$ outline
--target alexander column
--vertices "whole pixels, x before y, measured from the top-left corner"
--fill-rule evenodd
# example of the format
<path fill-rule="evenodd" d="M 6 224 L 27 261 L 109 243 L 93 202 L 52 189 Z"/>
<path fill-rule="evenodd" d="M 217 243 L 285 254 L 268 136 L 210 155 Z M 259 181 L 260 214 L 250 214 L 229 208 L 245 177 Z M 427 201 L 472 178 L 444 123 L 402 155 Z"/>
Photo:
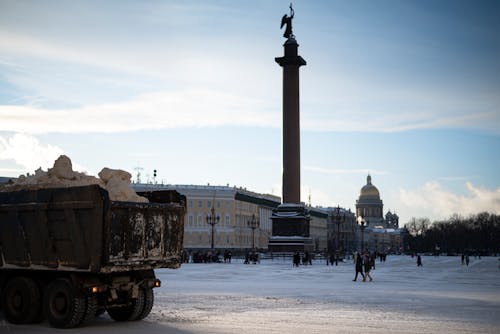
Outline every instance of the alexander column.
<path fill-rule="evenodd" d="M 281 24 L 281 28 L 286 25 L 284 36 L 287 40 L 284 45 L 284 56 L 275 58 L 276 62 L 283 68 L 283 158 L 282 203 L 273 213 L 271 218 L 273 223 L 272 236 L 269 242 L 269 250 L 277 252 L 306 251 L 312 251 L 312 241 L 309 235 L 309 225 L 310 217 L 308 211 L 300 200 L 300 130 L 299 85 L 299 70 L 300 66 L 306 65 L 306 61 L 298 54 L 298 44 L 292 31 L 292 20 L 295 14 L 290 4 L 290 16 L 284 15 Z"/>

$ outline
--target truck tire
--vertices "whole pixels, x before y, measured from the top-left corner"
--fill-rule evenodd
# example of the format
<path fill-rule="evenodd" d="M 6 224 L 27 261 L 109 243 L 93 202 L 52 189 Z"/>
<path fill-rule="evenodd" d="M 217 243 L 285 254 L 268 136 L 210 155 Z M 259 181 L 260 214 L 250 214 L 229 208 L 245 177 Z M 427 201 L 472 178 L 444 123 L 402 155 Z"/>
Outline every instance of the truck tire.
<path fill-rule="evenodd" d="M 81 324 L 84 318 L 87 307 L 87 303 L 86 296 L 77 294 L 77 293 L 70 280 L 64 279 L 56 279 L 48 285 L 44 298 L 44 303 L 48 321 L 51 326 L 58 328 L 72 328 Z"/>
<path fill-rule="evenodd" d="M 129 300 L 129 304 L 130 305 L 106 309 L 111 318 L 117 321 L 130 321 L 139 320 L 140 316 L 144 310 L 144 304 L 145 294 L 144 289 L 139 289 L 138 298 Z"/>
<path fill-rule="evenodd" d="M 98 311 L 98 303 L 97 296 L 92 294 L 93 295 L 90 295 L 86 296 L 86 307 L 84 316 L 82 320 L 81 324 L 84 324 L 94 320 Z"/>
<path fill-rule="evenodd" d="M 8 281 L 2 293 L 1 302 L 4 314 L 7 321 L 16 324 L 26 324 L 35 322 L 41 318 L 41 297 L 40 290 L 36 283 L 31 279 L 26 277 L 14 277 Z"/>
<path fill-rule="evenodd" d="M 137 320 L 141 320 L 147 317 L 151 311 L 154 303 L 154 296 L 153 289 L 149 288 L 145 288 L 147 289 L 144 289 L 145 296 L 144 301 L 144 306 L 142 311 Z"/>

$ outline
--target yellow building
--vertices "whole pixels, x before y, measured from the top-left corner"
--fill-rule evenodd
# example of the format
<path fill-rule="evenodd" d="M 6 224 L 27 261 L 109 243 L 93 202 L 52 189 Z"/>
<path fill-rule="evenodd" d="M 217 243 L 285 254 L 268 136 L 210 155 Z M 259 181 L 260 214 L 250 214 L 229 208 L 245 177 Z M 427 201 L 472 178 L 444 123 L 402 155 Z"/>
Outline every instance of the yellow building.
<path fill-rule="evenodd" d="M 252 249 L 253 244 L 259 251 L 267 251 L 269 239 L 272 234 L 272 223 L 271 218 L 273 209 L 281 203 L 281 198 L 273 195 L 255 193 L 242 188 L 225 186 L 197 185 L 170 185 L 148 184 L 133 184 L 134 190 L 138 192 L 161 190 L 175 190 L 186 197 L 186 210 L 184 226 L 184 248 L 188 250 L 207 250 L 211 248 L 212 240 L 212 226 L 207 223 L 207 218 L 211 213 L 213 207 L 215 215 L 219 217 L 218 221 L 214 226 L 214 248 L 218 250 L 230 250 L 238 252 L 245 252 Z M 328 240 L 328 234 L 327 230 L 328 216 L 322 209 L 307 207 L 311 215 L 310 228 L 310 236 L 313 241 L 315 251 L 323 251 L 327 248 Z M 258 221 L 258 226 L 251 227 L 252 220 Z"/>
<path fill-rule="evenodd" d="M 322 210 L 317 208 L 307 207 L 309 211 L 310 215 L 310 228 L 309 232 L 313 242 L 313 248 L 315 252 L 323 252 L 327 249 L 328 245 L 328 214 Z"/>
<path fill-rule="evenodd" d="M 273 208 L 280 204 L 280 198 L 272 195 L 254 193 L 242 188 L 223 186 L 138 184 L 133 184 L 135 191 L 175 190 L 185 196 L 187 209 L 185 217 L 184 248 L 188 250 L 197 250 L 210 249 L 212 245 L 212 226 L 207 221 L 207 216 L 211 215 L 212 207 L 218 222 L 213 227 L 213 245 L 215 249 L 221 250 L 246 251 L 255 248 L 263 251 L 267 250 L 268 243 L 272 230 L 271 216 Z M 253 219 L 256 223 L 253 230 L 251 223 Z"/>

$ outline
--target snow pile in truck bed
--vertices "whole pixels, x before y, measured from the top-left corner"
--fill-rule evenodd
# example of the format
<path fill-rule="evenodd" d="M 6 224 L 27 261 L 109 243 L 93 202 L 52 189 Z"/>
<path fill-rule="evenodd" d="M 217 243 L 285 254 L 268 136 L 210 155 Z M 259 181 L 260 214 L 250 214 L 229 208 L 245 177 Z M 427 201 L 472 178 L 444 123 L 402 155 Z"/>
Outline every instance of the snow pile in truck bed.
<path fill-rule="evenodd" d="M 146 198 L 137 195 L 131 186 L 131 174 L 125 171 L 107 168 L 103 168 L 99 174 L 99 178 L 87 175 L 84 173 L 73 171 L 71 159 L 65 155 L 61 155 L 54 163 L 53 167 L 48 169 L 46 173 L 40 168 L 36 170 L 34 175 L 20 175 L 19 178 L 12 183 L 0 186 L 0 191 L 33 190 L 47 188 L 68 187 L 83 186 L 96 184 L 107 190 L 112 201 L 148 202 Z"/>
<path fill-rule="evenodd" d="M 116 201 L 148 202 L 148 200 L 144 197 L 137 195 L 131 186 L 131 174 L 125 171 L 121 170 L 116 170 L 108 168 L 103 168 L 99 174 L 100 179 L 105 185 L 105 189 L 107 189 L 110 195 L 111 200 Z"/>

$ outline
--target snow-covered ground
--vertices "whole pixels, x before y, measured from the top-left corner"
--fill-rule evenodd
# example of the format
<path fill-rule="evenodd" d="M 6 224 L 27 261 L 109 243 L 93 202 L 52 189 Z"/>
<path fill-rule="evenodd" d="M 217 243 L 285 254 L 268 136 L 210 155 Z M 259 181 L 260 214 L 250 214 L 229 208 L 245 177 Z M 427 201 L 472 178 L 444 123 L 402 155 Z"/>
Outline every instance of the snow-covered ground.
<path fill-rule="evenodd" d="M 233 334 L 264 333 L 483 333 L 500 333 L 500 261 L 495 257 L 472 258 L 469 267 L 462 266 L 458 257 L 423 257 L 423 267 L 416 268 L 416 259 L 408 256 L 389 256 L 385 263 L 376 262 L 376 269 L 372 272 L 373 282 L 353 282 L 354 268 L 353 263 L 341 263 L 337 266 L 326 266 L 324 262 L 316 262 L 311 266 L 292 267 L 291 263 L 280 260 L 266 261 L 256 265 L 245 265 L 238 261 L 228 264 L 186 264 L 177 270 L 158 270 L 157 275 L 162 281 L 163 286 L 155 291 L 155 305 L 151 314 L 146 320 L 138 322 L 116 323 L 105 315 L 85 327 L 64 331 L 70 333 L 141 333 L 184 334 L 229 333 Z M 50 333 L 63 331 L 51 329 L 47 323 L 27 326 L 16 326 L 6 323 L 0 313 L 0 333 Z"/>

